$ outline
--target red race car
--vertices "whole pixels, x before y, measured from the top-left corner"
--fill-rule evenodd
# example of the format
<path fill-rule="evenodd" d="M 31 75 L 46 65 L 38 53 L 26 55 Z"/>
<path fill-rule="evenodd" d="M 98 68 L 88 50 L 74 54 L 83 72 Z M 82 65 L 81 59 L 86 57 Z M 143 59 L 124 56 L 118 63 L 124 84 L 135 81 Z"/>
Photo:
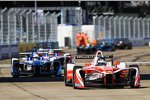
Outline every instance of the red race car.
<path fill-rule="evenodd" d="M 140 73 L 138 65 L 131 65 L 127 66 L 125 62 L 114 62 L 113 60 L 113 56 L 103 56 L 102 52 L 101 51 L 97 51 L 96 56 L 76 56 L 74 59 L 74 63 L 70 63 L 66 64 L 64 71 L 64 81 L 66 86 L 73 86 L 74 89 L 84 88 L 87 86 L 94 84 L 100 84 L 106 86 L 112 87 L 117 86 L 130 86 L 134 88 L 140 86 Z M 84 59 L 93 59 L 91 63 L 87 63 L 83 64 L 82 61 Z M 80 60 L 80 62 L 79 64 L 75 61 Z"/>

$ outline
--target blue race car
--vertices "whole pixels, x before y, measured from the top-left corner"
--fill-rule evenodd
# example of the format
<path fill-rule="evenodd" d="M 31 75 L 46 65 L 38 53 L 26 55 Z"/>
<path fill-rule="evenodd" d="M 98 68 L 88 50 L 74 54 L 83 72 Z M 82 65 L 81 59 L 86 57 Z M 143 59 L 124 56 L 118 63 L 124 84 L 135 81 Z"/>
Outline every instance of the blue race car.
<path fill-rule="evenodd" d="M 132 49 L 132 42 L 127 38 L 118 38 L 113 40 L 116 42 L 114 42 L 116 49 L 124 49 L 129 50 L 127 49 Z"/>
<path fill-rule="evenodd" d="M 45 75 L 50 75 L 61 76 L 62 69 L 62 65 L 60 59 L 57 59 L 60 57 L 54 56 L 50 56 L 49 53 L 45 52 L 31 52 L 27 53 L 21 53 L 21 55 L 27 55 L 21 59 L 17 58 L 12 58 L 12 68 L 11 73 L 13 77 L 27 76 L 30 75 L 34 76 Z"/>
<path fill-rule="evenodd" d="M 77 50 L 77 54 L 94 54 L 97 50 L 97 46 L 92 46 L 91 44 L 88 46 L 80 46 L 76 48 Z"/>
<path fill-rule="evenodd" d="M 111 39 L 102 39 L 100 40 L 99 41 L 99 50 L 104 51 L 115 51 L 116 47 L 115 49 L 114 41 Z"/>

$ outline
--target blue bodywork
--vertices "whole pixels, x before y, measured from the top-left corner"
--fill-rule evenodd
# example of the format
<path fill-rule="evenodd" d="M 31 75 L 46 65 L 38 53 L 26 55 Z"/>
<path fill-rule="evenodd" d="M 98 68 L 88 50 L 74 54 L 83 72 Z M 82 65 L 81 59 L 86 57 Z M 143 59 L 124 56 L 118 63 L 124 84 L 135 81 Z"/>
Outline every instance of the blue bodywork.
<path fill-rule="evenodd" d="M 86 47 L 88 46 L 83 47 L 81 46 L 76 48 L 77 50 L 77 54 L 92 54 L 96 52 L 97 50 L 97 46 L 88 45 L 90 46 Z"/>
<path fill-rule="evenodd" d="M 102 39 L 100 40 L 99 41 L 99 48 L 98 49 L 102 51 L 115 51 L 115 47 L 114 42 L 112 39 Z"/>
<path fill-rule="evenodd" d="M 28 56 L 30 55 L 26 56 L 27 57 L 25 61 L 23 62 L 19 62 L 19 60 L 17 60 L 13 61 L 12 65 L 12 69 L 11 73 L 13 77 L 16 77 L 30 75 L 34 76 L 45 75 L 50 75 L 61 76 L 62 72 L 62 69 L 61 62 L 57 59 L 52 60 L 54 61 L 46 60 L 44 58 L 40 57 L 35 61 L 32 59 L 33 53 L 32 55 Z"/>

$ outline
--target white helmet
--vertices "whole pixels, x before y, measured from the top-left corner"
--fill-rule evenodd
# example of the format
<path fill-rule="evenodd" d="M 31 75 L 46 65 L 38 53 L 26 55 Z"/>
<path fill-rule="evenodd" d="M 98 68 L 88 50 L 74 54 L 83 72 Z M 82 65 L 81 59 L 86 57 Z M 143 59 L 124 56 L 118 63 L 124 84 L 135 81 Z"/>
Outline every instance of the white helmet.
<path fill-rule="evenodd" d="M 38 54 L 34 54 L 33 57 L 34 58 L 38 58 L 40 56 Z"/>
<path fill-rule="evenodd" d="M 38 54 L 34 54 L 33 56 L 33 60 L 36 61 L 38 60 L 39 56 Z"/>
<path fill-rule="evenodd" d="M 102 60 L 98 60 L 96 66 L 106 66 L 107 65 L 106 61 Z"/>

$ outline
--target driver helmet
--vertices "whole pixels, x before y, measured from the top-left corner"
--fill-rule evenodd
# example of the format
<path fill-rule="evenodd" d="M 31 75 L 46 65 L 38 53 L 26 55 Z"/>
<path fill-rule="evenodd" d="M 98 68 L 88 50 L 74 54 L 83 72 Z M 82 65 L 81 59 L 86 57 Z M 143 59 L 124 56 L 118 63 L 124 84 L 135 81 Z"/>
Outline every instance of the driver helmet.
<path fill-rule="evenodd" d="M 39 56 L 38 54 L 34 54 L 33 56 L 33 60 L 36 61 L 38 60 Z"/>
<path fill-rule="evenodd" d="M 39 48 L 39 51 L 42 51 L 43 49 L 44 48 Z"/>
<path fill-rule="evenodd" d="M 122 42 L 124 41 L 119 41 L 120 44 L 124 43 Z"/>
<path fill-rule="evenodd" d="M 54 55 L 54 51 L 51 49 L 49 49 L 49 54 L 50 56 Z"/>
<path fill-rule="evenodd" d="M 106 61 L 102 60 L 98 60 L 96 65 L 99 66 L 106 66 L 107 65 Z"/>

